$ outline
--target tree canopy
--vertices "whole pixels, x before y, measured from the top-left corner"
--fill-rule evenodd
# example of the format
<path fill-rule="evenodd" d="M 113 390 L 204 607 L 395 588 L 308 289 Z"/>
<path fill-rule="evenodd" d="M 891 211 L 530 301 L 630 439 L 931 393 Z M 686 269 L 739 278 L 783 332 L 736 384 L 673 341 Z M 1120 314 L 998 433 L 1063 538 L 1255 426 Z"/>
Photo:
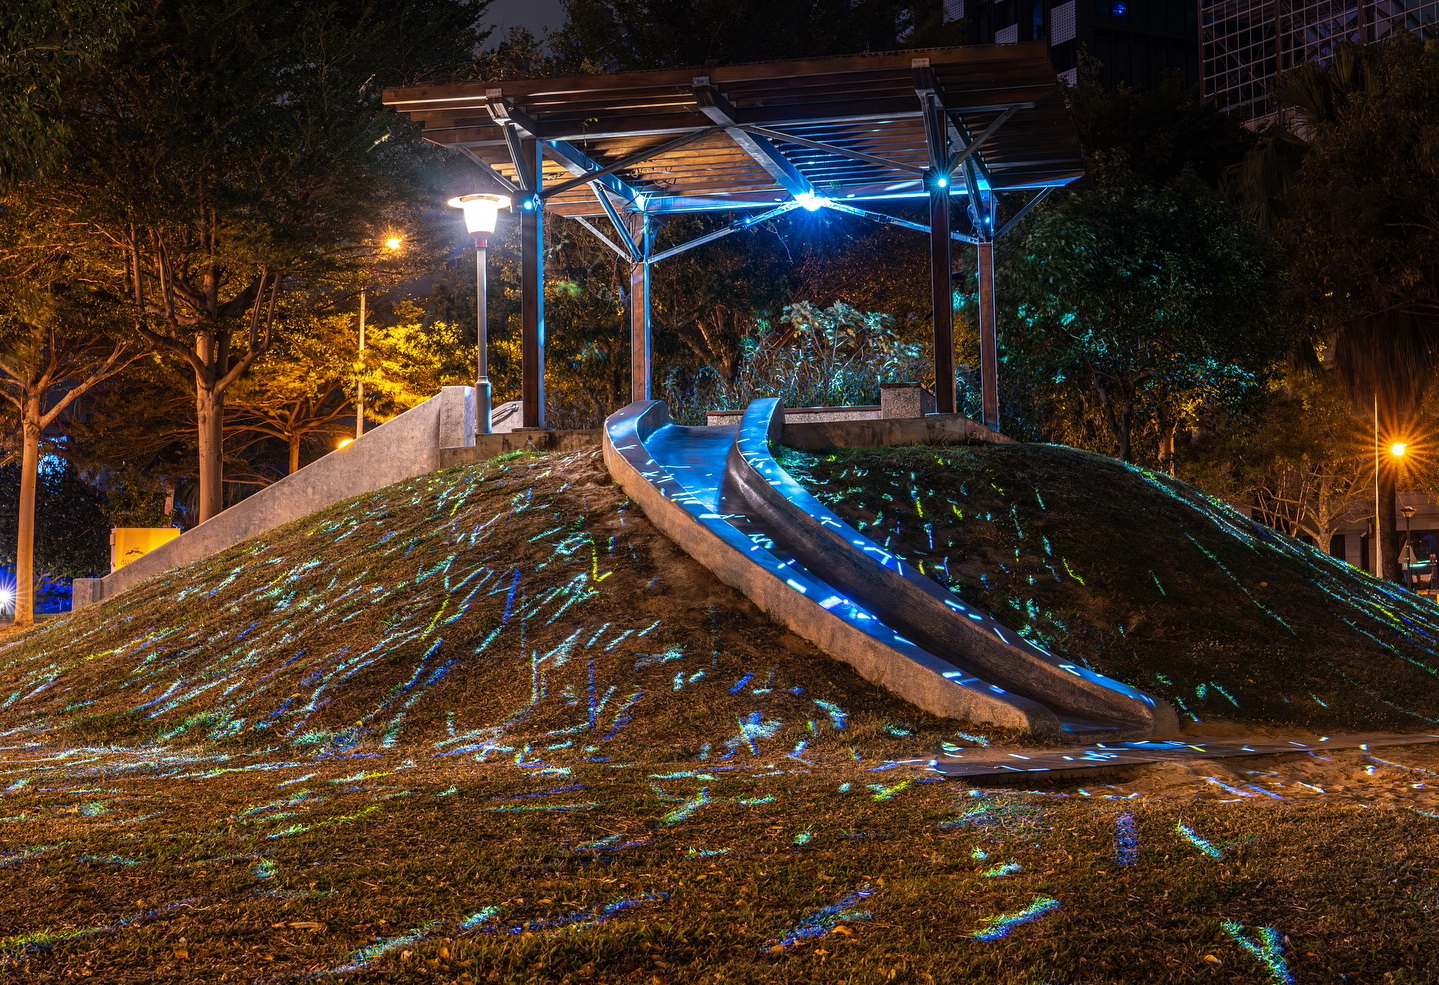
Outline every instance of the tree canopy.
<path fill-rule="evenodd" d="M 1076 399 L 1084 416 L 1096 415 L 1111 438 L 1111 449 L 1126 461 L 1134 458 L 1133 435 L 1138 427 L 1149 428 L 1162 443 L 1204 403 L 1234 400 L 1245 388 L 1259 384 L 1286 346 L 1262 307 L 1255 304 L 1272 285 L 1272 264 L 1264 241 L 1230 206 L 1197 180 L 1161 187 L 1101 188 L 1075 194 L 1038 215 L 1005 265 L 1005 281 L 1014 312 L 1004 340 L 1006 363 Z"/>
<path fill-rule="evenodd" d="M 425 197 L 418 147 L 407 124 L 379 108 L 380 89 L 388 82 L 415 81 L 436 68 L 465 64 L 480 36 L 475 19 L 484 6 L 467 0 L 425 0 L 400 7 L 368 0 L 292 4 L 269 0 L 174 0 L 145 8 L 135 21 L 136 40 L 111 55 L 71 97 L 73 138 L 62 175 L 42 189 L 47 204 L 83 233 L 73 245 L 117 303 L 130 305 L 136 329 L 156 351 L 190 368 L 194 386 L 199 446 L 202 520 L 221 508 L 221 436 L 224 394 L 270 345 L 292 288 L 366 267 L 386 226 L 406 224 Z"/>
<path fill-rule="evenodd" d="M 134 4 L 129 0 L 70 0 L 64 4 L 48 0 L 6 0 L 4 16 L 0 16 L 0 186 L 35 176 L 59 160 L 70 133 L 60 110 L 70 88 L 103 57 L 114 51 L 128 33 Z"/>

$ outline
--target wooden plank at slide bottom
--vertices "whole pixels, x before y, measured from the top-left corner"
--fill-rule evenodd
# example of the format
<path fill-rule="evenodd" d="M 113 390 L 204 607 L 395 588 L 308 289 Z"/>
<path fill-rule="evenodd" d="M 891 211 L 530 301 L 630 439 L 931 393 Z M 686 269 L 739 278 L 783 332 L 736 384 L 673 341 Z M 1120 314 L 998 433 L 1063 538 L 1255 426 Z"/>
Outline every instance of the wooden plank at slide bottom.
<path fill-rule="evenodd" d="M 1378 733 L 1312 737 L 1299 740 L 1246 740 L 1242 739 L 1146 740 L 1115 742 L 1056 749 L 1008 749 L 984 747 L 929 761 L 930 767 L 947 777 L 958 779 L 1005 777 L 1043 778 L 1088 770 L 1150 764 L 1239 757 L 1321 753 L 1330 750 L 1439 743 L 1439 734 L 1386 734 Z"/>

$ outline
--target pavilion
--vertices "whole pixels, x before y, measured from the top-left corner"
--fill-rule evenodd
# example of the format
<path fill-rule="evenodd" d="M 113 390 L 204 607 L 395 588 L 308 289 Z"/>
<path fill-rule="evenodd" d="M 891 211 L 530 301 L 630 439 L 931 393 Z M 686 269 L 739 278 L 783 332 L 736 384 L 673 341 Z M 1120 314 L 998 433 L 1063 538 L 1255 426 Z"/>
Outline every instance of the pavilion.
<path fill-rule="evenodd" d="M 650 268 L 654 263 L 795 209 L 827 208 L 929 233 L 937 411 L 956 411 L 951 244 L 957 240 L 977 247 L 984 424 L 999 428 L 994 243 L 1047 194 L 1083 173 L 1079 148 L 1044 44 L 936 48 L 696 69 L 636 72 L 386 90 L 384 102 L 423 124 L 425 139 L 463 152 L 500 192 L 514 197 L 520 220 L 523 426 L 544 427 L 544 232 L 547 215 L 578 220 L 630 266 L 631 399 L 651 398 Z M 685 242 L 658 245 L 656 235 L 665 215 L 728 212 L 732 222 Z M 956 199 L 967 205 L 962 229 L 953 222 Z M 920 203 L 927 204 L 928 223 L 916 221 Z M 910 205 L 910 218 L 884 211 Z"/>

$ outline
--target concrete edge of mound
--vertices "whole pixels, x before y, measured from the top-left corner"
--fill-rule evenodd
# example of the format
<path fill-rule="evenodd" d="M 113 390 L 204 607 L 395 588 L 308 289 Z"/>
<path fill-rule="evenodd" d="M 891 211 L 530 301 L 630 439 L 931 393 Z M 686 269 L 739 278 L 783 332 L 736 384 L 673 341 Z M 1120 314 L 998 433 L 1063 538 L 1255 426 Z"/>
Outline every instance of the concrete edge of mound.
<path fill-rule="evenodd" d="M 74 609 L 107 599 L 169 569 L 217 554 L 243 541 L 347 499 L 441 468 L 443 448 L 475 444 L 472 387 L 447 386 L 437 395 L 368 432 L 343 449 L 327 454 L 103 578 L 74 580 Z"/>
<path fill-rule="evenodd" d="M 776 572 L 785 566 L 775 558 L 775 572 L 755 560 L 763 551 L 693 497 L 649 454 L 644 440 L 669 422 L 668 408 L 662 401 L 635 402 L 608 418 L 602 436 L 603 459 L 613 479 L 663 534 L 726 584 L 742 593 L 774 620 L 856 670 L 861 676 L 925 711 L 937 716 L 1027 730 L 1037 735 L 1058 735 L 1060 723 L 1048 709 L 1018 695 L 986 692 L 944 676 L 954 668 L 895 635 L 893 646 L 839 616 Z"/>

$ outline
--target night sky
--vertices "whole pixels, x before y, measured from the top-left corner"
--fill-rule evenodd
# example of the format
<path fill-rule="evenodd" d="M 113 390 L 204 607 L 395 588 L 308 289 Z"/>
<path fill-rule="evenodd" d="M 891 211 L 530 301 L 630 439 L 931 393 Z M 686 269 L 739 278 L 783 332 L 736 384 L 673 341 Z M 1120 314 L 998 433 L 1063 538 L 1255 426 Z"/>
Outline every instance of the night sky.
<path fill-rule="evenodd" d="M 564 19 L 560 0 L 494 0 L 488 10 L 489 17 L 497 27 L 490 41 L 497 42 L 511 26 L 526 27 L 538 35 L 546 28 L 558 28 Z"/>

